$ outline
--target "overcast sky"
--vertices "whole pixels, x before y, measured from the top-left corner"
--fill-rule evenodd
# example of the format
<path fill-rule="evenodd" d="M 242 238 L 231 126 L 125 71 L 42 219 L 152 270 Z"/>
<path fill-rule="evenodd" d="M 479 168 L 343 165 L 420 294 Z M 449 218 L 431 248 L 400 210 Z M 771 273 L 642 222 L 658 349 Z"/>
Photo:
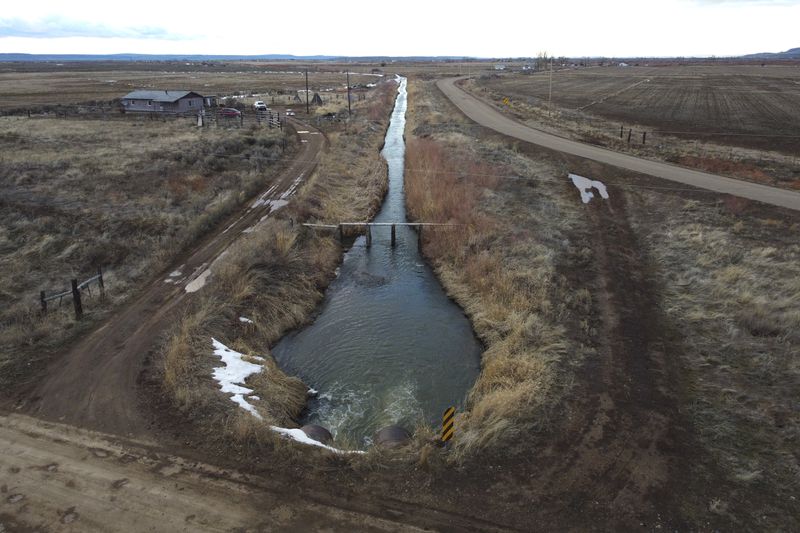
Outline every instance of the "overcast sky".
<path fill-rule="evenodd" d="M 560 56 L 727 56 L 800 47 L 800 0 L 613 0 L 595 1 L 558 0 L 539 6 L 539 2 L 416 0 L 385 2 L 380 0 L 237 2 L 176 2 L 149 0 L 126 2 L 86 0 L 5 1 L 0 16 L 0 52 L 101 54 L 120 53 L 182 54 L 263 54 L 278 53 L 300 55 L 462 55 L 487 57 L 534 56 L 543 51 Z"/>

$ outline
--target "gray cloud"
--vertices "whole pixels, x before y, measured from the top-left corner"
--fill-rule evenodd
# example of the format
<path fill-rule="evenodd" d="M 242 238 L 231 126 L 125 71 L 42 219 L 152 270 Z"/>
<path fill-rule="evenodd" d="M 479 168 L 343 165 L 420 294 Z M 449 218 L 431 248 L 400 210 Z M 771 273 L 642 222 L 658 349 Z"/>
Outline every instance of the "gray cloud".
<path fill-rule="evenodd" d="M 59 17 L 47 17 L 36 21 L 29 21 L 16 18 L 12 19 L 0 19 L 0 37 L 54 38 L 73 37 L 116 38 L 174 40 L 183 40 L 190 37 L 171 33 L 164 28 L 155 26 L 137 27 L 113 27 L 101 24 Z"/>

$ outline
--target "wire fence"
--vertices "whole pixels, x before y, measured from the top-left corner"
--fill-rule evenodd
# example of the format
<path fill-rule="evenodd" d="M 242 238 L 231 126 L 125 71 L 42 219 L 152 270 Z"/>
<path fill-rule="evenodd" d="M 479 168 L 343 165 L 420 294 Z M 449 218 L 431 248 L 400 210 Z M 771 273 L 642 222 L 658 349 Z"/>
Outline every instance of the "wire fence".
<path fill-rule="evenodd" d="M 71 288 L 48 295 L 45 290 L 40 290 L 40 302 L 42 315 L 48 314 L 48 306 L 49 302 L 58 300 L 58 306 L 61 307 L 64 298 L 71 296 L 76 319 L 81 319 L 83 312 L 82 291 L 86 292 L 88 296 L 92 296 L 91 287 L 93 283 L 98 285 L 99 294 L 101 298 L 105 298 L 105 284 L 101 267 L 97 267 L 97 274 L 79 283 L 77 279 L 70 280 Z"/>

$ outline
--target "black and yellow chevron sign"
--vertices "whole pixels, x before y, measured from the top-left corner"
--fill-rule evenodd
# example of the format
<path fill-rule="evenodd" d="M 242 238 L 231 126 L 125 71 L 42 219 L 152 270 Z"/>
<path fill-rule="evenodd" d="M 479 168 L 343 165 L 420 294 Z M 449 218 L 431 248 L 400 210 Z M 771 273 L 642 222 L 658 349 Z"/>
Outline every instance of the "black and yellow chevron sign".
<path fill-rule="evenodd" d="M 444 442 L 451 440 L 454 434 L 454 425 L 455 407 L 450 407 L 446 409 L 443 415 L 442 430 L 441 441 Z"/>

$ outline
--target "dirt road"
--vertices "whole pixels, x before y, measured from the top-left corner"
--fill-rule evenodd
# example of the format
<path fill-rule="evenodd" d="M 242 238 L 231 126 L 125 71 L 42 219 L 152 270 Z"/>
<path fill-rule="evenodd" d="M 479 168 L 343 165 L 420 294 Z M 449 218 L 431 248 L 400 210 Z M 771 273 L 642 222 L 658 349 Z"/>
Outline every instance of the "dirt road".
<path fill-rule="evenodd" d="M 0 527 L 0 531 L 170 531 L 419 531 L 415 526 L 395 524 L 392 520 L 314 501 L 293 487 L 274 483 L 267 485 L 260 479 L 171 455 L 142 443 L 64 425 L 49 423 L 23 416 L 0 416 Z"/>
<path fill-rule="evenodd" d="M 466 116 L 478 123 L 505 135 L 558 151 L 641 173 L 713 191 L 737 196 L 795 210 L 800 210 L 800 193 L 720 176 L 656 161 L 647 160 L 567 139 L 532 128 L 507 117 L 493 107 L 459 88 L 456 83 L 460 78 L 450 78 L 437 82 L 437 86 Z"/>
<path fill-rule="evenodd" d="M 313 171 L 325 142 L 324 136 L 318 131 L 304 124 L 296 123 L 301 140 L 300 149 L 295 158 L 246 211 L 238 214 L 213 235 L 209 236 L 184 258 L 152 282 L 139 297 L 66 353 L 54 359 L 33 389 L 22 393 L 15 408 L 37 417 L 124 436 L 147 437 L 151 424 L 138 407 L 137 382 L 147 355 L 161 334 L 179 314 L 185 301 L 193 295 L 186 291 L 201 285 L 215 259 L 246 229 L 252 226 L 291 196 L 301 181 Z"/>

